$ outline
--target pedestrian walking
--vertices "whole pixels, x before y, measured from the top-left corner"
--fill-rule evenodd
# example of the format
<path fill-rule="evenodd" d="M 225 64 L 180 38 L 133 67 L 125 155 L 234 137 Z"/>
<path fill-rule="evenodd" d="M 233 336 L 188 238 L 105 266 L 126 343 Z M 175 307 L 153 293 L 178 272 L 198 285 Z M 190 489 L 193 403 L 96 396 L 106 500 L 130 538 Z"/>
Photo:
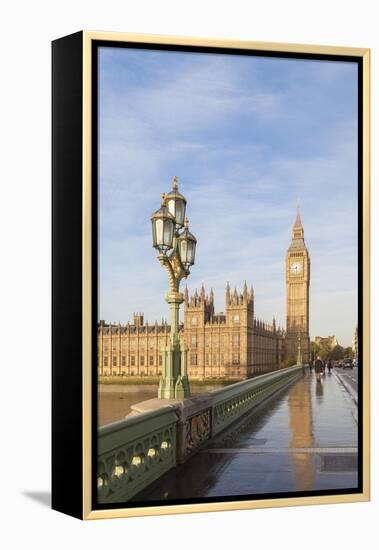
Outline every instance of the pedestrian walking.
<path fill-rule="evenodd" d="M 323 372 L 323 362 L 320 356 L 318 356 L 316 360 L 314 365 L 316 376 L 317 381 L 319 381 L 321 380 L 321 376 Z"/>
<path fill-rule="evenodd" d="M 329 358 L 328 362 L 327 363 L 328 372 L 330 375 L 331 371 L 332 367 L 333 367 L 331 359 Z"/>

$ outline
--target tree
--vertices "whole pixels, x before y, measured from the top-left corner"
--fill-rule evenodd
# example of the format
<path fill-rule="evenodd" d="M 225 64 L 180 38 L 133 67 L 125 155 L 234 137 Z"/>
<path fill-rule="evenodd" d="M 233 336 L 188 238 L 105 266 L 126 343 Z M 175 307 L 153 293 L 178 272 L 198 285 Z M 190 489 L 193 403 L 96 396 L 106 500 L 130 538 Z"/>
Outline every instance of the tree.
<path fill-rule="evenodd" d="M 348 347 L 344 349 L 344 356 L 352 359 L 354 358 L 354 354 L 352 350 L 352 347 Z"/>
<path fill-rule="evenodd" d="M 324 341 L 319 345 L 320 349 L 318 355 L 322 358 L 320 359 L 326 360 L 329 356 L 332 350 L 330 343 L 328 341 Z"/>
<path fill-rule="evenodd" d="M 329 355 L 329 358 L 332 360 L 340 360 L 344 358 L 345 356 L 345 350 L 342 346 L 338 345 L 336 345 L 331 351 Z"/>
<path fill-rule="evenodd" d="M 282 367 L 280 368 L 287 368 L 296 364 L 296 359 L 292 358 L 288 358 L 283 361 L 282 362 L 280 366 Z"/>

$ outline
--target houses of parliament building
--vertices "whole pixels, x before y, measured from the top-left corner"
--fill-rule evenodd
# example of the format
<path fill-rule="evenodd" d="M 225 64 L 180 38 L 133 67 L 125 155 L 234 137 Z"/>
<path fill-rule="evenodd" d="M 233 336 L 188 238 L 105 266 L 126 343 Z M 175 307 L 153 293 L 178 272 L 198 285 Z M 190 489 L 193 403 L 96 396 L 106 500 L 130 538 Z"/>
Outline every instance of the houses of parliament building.
<path fill-rule="evenodd" d="M 227 283 L 225 294 L 225 312 L 214 312 L 214 295 L 212 290 L 207 295 L 204 288 L 190 296 L 186 287 L 184 294 L 184 321 L 180 327 L 180 334 L 188 349 L 188 374 L 191 379 L 218 378 L 243 379 L 279 368 L 287 358 L 296 361 L 300 352 L 302 362 L 308 362 L 310 352 L 309 329 L 309 301 L 310 259 L 304 240 L 304 232 L 298 211 L 292 231 L 292 240 L 286 256 L 286 283 L 287 305 L 286 331 L 276 325 L 275 318 L 269 323 L 260 320 L 255 316 L 253 288 L 248 289 L 246 281 L 241 292 L 232 291 Z M 136 313 L 132 324 L 108 324 L 103 321 L 98 322 L 98 355 L 97 360 L 99 376 L 160 376 L 162 369 L 162 349 L 169 339 L 171 327 L 165 323 L 147 324 L 142 313 Z"/>

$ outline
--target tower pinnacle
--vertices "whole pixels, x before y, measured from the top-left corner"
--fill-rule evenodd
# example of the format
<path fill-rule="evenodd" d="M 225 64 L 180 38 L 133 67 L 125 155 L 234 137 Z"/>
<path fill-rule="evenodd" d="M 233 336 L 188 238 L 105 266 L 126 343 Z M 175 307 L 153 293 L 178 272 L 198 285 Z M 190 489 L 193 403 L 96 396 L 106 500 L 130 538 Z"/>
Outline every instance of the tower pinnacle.
<path fill-rule="evenodd" d="M 228 306 L 229 305 L 231 301 L 230 288 L 229 282 L 227 282 L 226 291 L 226 306 Z"/>
<path fill-rule="evenodd" d="M 248 297 L 248 293 L 246 280 L 245 280 L 243 288 L 243 298 L 244 304 L 247 304 Z"/>
<path fill-rule="evenodd" d="M 300 213 L 300 207 L 298 202 L 297 207 L 297 213 L 294 225 L 294 227 L 302 227 L 302 225 Z"/>
<path fill-rule="evenodd" d="M 304 237 L 304 231 L 301 219 L 300 212 L 300 208 L 298 204 L 297 206 L 297 212 L 295 221 L 292 230 L 293 240 L 302 240 Z"/>

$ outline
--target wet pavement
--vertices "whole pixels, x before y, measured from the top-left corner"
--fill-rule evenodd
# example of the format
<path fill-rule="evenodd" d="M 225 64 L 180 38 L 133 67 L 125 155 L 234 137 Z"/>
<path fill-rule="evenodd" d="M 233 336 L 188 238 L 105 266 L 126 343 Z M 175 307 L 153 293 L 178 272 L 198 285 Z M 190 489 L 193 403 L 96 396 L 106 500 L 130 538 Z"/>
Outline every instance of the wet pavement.
<path fill-rule="evenodd" d="M 314 373 L 306 372 L 302 378 L 244 417 L 237 423 L 211 441 L 205 448 L 183 465 L 176 467 L 135 497 L 133 501 L 184 499 L 203 497 L 218 497 L 333 489 L 355 489 L 358 483 L 357 468 L 357 411 L 349 395 L 334 374 L 327 374 L 318 383 Z"/>
<path fill-rule="evenodd" d="M 350 388 L 354 391 L 352 392 L 356 394 L 358 393 L 358 385 L 359 371 L 357 367 L 353 367 L 352 369 L 346 369 L 338 368 L 338 367 L 333 370 L 341 377 L 342 380 L 346 382 L 348 388 Z"/>

